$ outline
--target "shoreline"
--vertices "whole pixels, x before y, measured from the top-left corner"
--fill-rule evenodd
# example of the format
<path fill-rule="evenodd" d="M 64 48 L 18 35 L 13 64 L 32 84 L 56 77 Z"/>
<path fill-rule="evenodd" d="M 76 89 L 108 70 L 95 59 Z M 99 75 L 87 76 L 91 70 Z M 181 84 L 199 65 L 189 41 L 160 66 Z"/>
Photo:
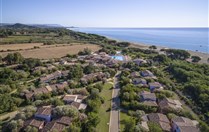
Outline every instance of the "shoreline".
<path fill-rule="evenodd" d="M 193 56 L 198 56 L 202 59 L 197 63 L 205 64 L 209 64 L 208 60 L 209 56 L 209 53 L 207 53 L 201 52 L 188 50 L 182 49 L 179 50 L 184 50 L 190 53 L 192 57 Z M 149 46 L 153 45 L 152 44 L 148 44 L 136 42 L 125 41 L 128 42 L 131 44 L 130 47 L 133 47 L 145 49 L 149 49 Z M 162 49 L 174 49 L 176 48 L 171 48 L 164 46 L 162 46 L 154 45 L 158 48 L 156 49 L 158 52 Z M 120 42 L 124 41 L 122 40 L 117 39 L 107 36 L 103 36 L 109 39 L 115 40 Z"/>
<path fill-rule="evenodd" d="M 184 50 L 190 53 L 192 57 L 193 56 L 199 56 L 201 59 L 198 63 L 204 64 L 202 63 L 206 64 L 209 64 L 208 60 L 209 56 L 209 54 L 195 51 L 188 50 Z M 135 43 L 129 42 L 132 44 L 129 46 L 133 47 L 147 49 L 148 49 L 150 48 L 148 47 L 152 45 L 147 45 L 142 43 Z M 172 48 L 160 46 L 154 45 L 158 48 L 156 49 L 158 52 L 162 49 L 175 49 L 173 48 Z"/>
<path fill-rule="evenodd" d="M 138 48 L 147 49 L 150 47 L 148 46 L 155 45 L 157 48 L 158 53 L 160 50 L 164 48 L 165 49 L 178 49 L 176 48 L 172 48 L 164 46 L 159 46 L 154 44 L 150 44 L 138 42 L 132 42 L 124 40 L 117 39 L 109 36 L 97 34 L 95 35 L 99 35 L 108 38 L 106 39 L 114 40 L 120 42 L 125 42 L 123 41 L 128 42 L 131 44 L 130 46 Z M 189 52 L 191 55 L 192 56 L 198 56 L 202 59 L 197 63 L 202 63 L 209 64 L 208 60 L 209 56 L 209 53 L 207 53 L 196 51 L 181 49 L 179 50 L 184 50 Z M 82 31 L 78 31 L 74 30 L 72 31 L 80 32 Z M 88 32 L 84 32 L 82 33 L 87 33 L 88 35 Z M 71 30 L 70 28 L 69 30 Z"/>

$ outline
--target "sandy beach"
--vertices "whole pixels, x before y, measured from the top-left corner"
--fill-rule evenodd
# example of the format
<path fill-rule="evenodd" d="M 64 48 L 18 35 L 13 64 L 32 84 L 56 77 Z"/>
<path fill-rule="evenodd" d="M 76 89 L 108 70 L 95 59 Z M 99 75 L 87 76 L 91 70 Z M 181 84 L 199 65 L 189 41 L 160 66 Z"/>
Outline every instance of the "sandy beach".
<path fill-rule="evenodd" d="M 208 60 L 209 56 L 209 54 L 200 52 L 193 51 L 187 50 L 191 55 L 192 56 L 198 56 L 202 59 L 198 62 L 202 64 L 204 64 L 202 63 L 209 64 Z M 134 47 L 144 49 L 149 49 L 149 46 L 152 46 L 150 44 L 138 43 L 131 43 L 130 47 Z M 157 50 L 158 52 L 162 49 L 170 49 L 167 47 L 159 46 L 155 45 L 157 46 L 156 52 Z"/>

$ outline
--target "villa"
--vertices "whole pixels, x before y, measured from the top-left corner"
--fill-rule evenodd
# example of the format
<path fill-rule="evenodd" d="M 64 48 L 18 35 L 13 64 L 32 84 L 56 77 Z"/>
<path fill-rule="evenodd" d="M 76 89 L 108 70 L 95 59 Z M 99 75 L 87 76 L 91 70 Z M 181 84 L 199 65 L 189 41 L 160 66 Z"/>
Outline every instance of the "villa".
<path fill-rule="evenodd" d="M 24 122 L 24 127 L 26 128 L 28 126 L 34 127 L 38 129 L 39 130 L 43 129 L 44 125 L 44 121 L 35 119 L 31 119 Z"/>
<path fill-rule="evenodd" d="M 48 122 L 50 122 L 52 118 L 52 108 L 50 107 L 42 107 L 38 109 L 34 116 L 37 118 L 42 119 Z"/>
<path fill-rule="evenodd" d="M 163 86 L 158 82 L 152 82 L 148 84 L 151 92 L 153 92 L 157 90 L 163 90 Z"/>
<path fill-rule="evenodd" d="M 56 79 L 62 77 L 62 75 L 61 71 L 57 71 L 53 73 L 42 77 L 40 78 L 40 82 L 45 83 L 49 82 L 54 79 Z"/>
<path fill-rule="evenodd" d="M 42 130 L 44 132 L 49 132 L 53 131 L 62 132 L 63 130 L 66 126 L 66 125 L 59 123 L 55 121 L 51 121 L 53 122 L 48 122 Z"/>
<path fill-rule="evenodd" d="M 147 85 L 147 81 L 145 79 L 141 78 L 134 78 L 132 81 L 133 84 L 138 85 L 139 84 L 143 85 Z"/>
<path fill-rule="evenodd" d="M 37 88 L 31 91 L 28 91 L 22 94 L 24 95 L 26 99 L 34 101 L 32 100 L 34 100 L 36 95 L 45 94 L 51 93 L 53 91 L 60 92 L 64 91 L 64 87 L 65 89 L 68 85 L 68 84 L 67 82 L 64 82 L 60 83 L 51 85 L 47 85 L 47 86 L 41 88 Z"/>
<path fill-rule="evenodd" d="M 79 110 L 83 109 L 84 111 L 86 109 L 87 105 L 83 103 L 76 102 L 72 102 L 71 105 L 75 107 Z"/>
<path fill-rule="evenodd" d="M 142 91 L 140 95 L 140 99 L 143 104 L 145 105 L 152 106 L 156 106 L 154 107 L 158 106 L 156 102 L 157 100 L 155 93 L 151 93 L 146 91 Z"/>
<path fill-rule="evenodd" d="M 106 77 L 106 74 L 101 72 L 97 72 L 99 73 L 95 73 L 84 75 L 80 80 L 83 84 L 87 84 L 91 81 L 92 82 L 96 81 L 101 80 Z"/>
<path fill-rule="evenodd" d="M 171 130 L 170 122 L 167 117 L 166 115 L 159 113 L 152 113 L 147 115 L 148 120 L 156 123 L 159 124 L 159 125 L 162 129 L 163 131 L 170 132 Z"/>
<path fill-rule="evenodd" d="M 57 120 L 57 123 L 59 123 L 67 126 L 71 124 L 73 120 L 73 118 L 67 116 L 63 116 Z"/>
<path fill-rule="evenodd" d="M 177 118 L 173 118 L 171 122 L 172 124 L 172 131 L 175 132 L 200 132 L 197 126 L 198 124 L 199 123 L 195 120 L 192 120 L 188 118 L 182 117 L 175 117 Z"/>
<path fill-rule="evenodd" d="M 144 101 L 157 101 L 157 99 L 155 93 L 151 93 L 146 91 L 142 91 L 140 95 L 141 99 L 139 100 Z"/>
<path fill-rule="evenodd" d="M 139 77 L 140 76 L 139 72 L 135 72 L 137 71 L 133 72 L 132 71 L 131 76 L 132 78 Z"/>
<path fill-rule="evenodd" d="M 163 100 L 159 102 L 159 106 L 161 111 L 164 112 L 171 110 L 177 111 L 181 111 L 183 109 L 182 106 L 182 105 L 179 100 L 173 100 L 168 98 L 164 98 Z"/>
<path fill-rule="evenodd" d="M 143 71 L 141 71 L 141 75 L 144 77 L 154 77 L 154 75 L 151 71 L 147 70 Z"/>
<path fill-rule="evenodd" d="M 76 102 L 78 95 L 65 95 L 63 99 L 64 102 L 68 104 L 73 103 L 71 102 Z"/>
<path fill-rule="evenodd" d="M 141 59 L 137 58 L 139 59 L 134 59 L 133 61 L 135 64 L 139 66 L 143 64 L 147 63 L 147 61 L 142 59 Z"/>

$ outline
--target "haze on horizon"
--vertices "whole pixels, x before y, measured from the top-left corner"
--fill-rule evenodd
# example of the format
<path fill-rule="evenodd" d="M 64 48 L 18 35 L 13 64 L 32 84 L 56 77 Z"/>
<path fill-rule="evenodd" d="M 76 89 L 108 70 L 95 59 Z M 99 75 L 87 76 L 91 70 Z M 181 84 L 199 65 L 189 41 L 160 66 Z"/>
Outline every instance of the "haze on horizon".
<path fill-rule="evenodd" d="M 208 27 L 208 0 L 142 0 L 87 0 L 52 0 L 10 0 L 1 0 L 1 17 L 0 23 L 13 23 L 36 24 L 60 24 L 65 26 L 88 27 Z"/>

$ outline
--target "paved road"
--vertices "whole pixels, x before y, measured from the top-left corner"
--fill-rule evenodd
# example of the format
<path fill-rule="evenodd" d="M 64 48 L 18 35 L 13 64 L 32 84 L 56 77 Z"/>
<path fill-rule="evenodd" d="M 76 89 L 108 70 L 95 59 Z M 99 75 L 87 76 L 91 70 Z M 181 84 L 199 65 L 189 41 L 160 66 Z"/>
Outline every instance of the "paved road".
<path fill-rule="evenodd" d="M 117 75 L 121 74 L 120 73 L 119 71 L 114 78 L 114 87 L 112 95 L 111 109 L 110 118 L 109 128 L 109 132 L 119 132 L 120 130 L 120 122 L 119 118 L 120 112 L 119 106 L 120 108 L 120 100 L 119 95 L 120 87 L 119 87 Z"/>

